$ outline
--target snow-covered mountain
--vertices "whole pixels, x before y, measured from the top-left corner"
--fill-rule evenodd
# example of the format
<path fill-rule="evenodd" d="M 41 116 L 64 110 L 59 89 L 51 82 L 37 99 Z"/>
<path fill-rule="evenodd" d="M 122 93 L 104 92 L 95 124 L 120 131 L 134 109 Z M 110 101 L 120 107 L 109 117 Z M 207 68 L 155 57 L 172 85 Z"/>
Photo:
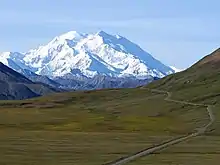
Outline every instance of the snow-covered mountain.
<path fill-rule="evenodd" d="M 0 62 L 1 62 L 15 70 L 22 72 L 24 70 L 30 70 L 30 71 L 40 75 L 45 75 L 51 78 L 66 76 L 66 75 L 81 76 L 91 78 L 98 75 L 102 75 L 114 77 L 134 77 L 140 79 L 145 79 L 149 77 L 162 77 L 175 72 L 173 69 L 163 64 L 154 58 L 138 46 L 122 36 L 116 35 L 110 35 L 103 31 L 93 34 L 86 34 L 78 33 L 74 31 L 69 32 L 56 37 L 46 45 L 30 51 L 26 53 L 10 52 L 5 52 L 0 54 Z"/>

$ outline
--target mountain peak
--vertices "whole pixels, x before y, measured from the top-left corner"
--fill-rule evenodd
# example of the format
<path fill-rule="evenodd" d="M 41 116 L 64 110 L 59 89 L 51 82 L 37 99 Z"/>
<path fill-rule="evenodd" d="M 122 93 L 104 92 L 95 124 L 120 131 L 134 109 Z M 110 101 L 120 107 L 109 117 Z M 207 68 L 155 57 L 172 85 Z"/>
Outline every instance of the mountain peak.
<path fill-rule="evenodd" d="M 109 38 L 107 37 L 112 36 L 106 32 L 101 30 L 102 31 L 99 31 L 95 34 L 97 35 L 104 38 Z"/>
<path fill-rule="evenodd" d="M 137 45 L 125 38 L 118 35 L 113 35 L 109 34 L 104 31 L 100 31 L 95 34 L 89 34 L 79 33 L 75 31 L 70 31 L 59 36 L 46 45 L 30 51 L 26 53 L 12 53 L 6 56 L 0 55 L 0 61 L 16 70 L 19 68 L 27 69 L 37 74 L 44 75 L 51 77 L 61 77 L 70 74 L 75 76 L 80 75 L 87 77 L 93 77 L 97 75 L 102 75 L 116 77 L 125 77 L 146 78 L 150 76 L 157 77 L 162 77 L 174 72 L 170 67 L 166 66 L 146 52 Z"/>
<path fill-rule="evenodd" d="M 107 35 L 109 34 L 102 30 L 99 31 L 95 34 L 102 35 Z"/>
<path fill-rule="evenodd" d="M 104 38 L 111 38 L 120 39 L 125 37 L 121 37 L 123 36 L 117 34 L 113 35 L 110 34 L 106 32 L 101 30 L 102 31 L 99 31 L 95 34 Z"/>
<path fill-rule="evenodd" d="M 67 40 L 71 40 L 78 39 L 83 37 L 83 34 L 79 33 L 75 31 L 70 31 L 68 32 L 63 34 L 58 37 L 60 39 Z"/>

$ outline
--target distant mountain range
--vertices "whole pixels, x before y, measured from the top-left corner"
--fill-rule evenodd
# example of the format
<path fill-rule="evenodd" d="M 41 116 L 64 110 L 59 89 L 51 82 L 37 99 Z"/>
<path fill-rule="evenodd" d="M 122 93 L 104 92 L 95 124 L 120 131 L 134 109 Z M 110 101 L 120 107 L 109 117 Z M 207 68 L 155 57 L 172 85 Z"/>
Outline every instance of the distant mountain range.
<path fill-rule="evenodd" d="M 61 90 L 53 88 L 45 84 L 41 83 L 35 83 L 28 79 L 26 77 L 11 69 L 2 63 L 0 61 L 0 100 L 15 100 L 26 99 L 43 95 L 56 92 L 58 92 Z"/>
<path fill-rule="evenodd" d="M 71 31 L 60 36 L 55 37 L 53 40 L 46 45 L 29 51 L 25 53 L 13 52 L 5 52 L 0 54 L 0 61 L 9 67 L 24 75 L 31 80 L 37 82 L 42 82 L 50 85 L 54 87 L 77 89 L 117 88 L 130 87 L 134 87 L 148 83 L 152 81 L 156 78 L 161 78 L 175 72 L 175 70 L 163 64 L 154 58 L 138 46 L 122 36 L 116 35 L 111 35 L 103 31 L 93 34 L 86 34 L 78 33 L 74 31 Z"/>

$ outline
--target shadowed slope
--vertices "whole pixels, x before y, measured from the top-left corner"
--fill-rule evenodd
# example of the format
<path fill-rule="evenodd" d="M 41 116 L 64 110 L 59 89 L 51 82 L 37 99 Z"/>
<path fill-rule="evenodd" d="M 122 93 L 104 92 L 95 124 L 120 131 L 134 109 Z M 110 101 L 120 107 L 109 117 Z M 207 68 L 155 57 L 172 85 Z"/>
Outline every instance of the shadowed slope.
<path fill-rule="evenodd" d="M 49 86 L 43 84 L 35 83 L 25 77 L 17 72 L 11 69 L 5 65 L 1 63 L 0 64 L 0 99 L 3 100 L 15 100 L 26 99 L 39 96 L 50 93 L 56 92 L 56 89 L 54 89 Z"/>

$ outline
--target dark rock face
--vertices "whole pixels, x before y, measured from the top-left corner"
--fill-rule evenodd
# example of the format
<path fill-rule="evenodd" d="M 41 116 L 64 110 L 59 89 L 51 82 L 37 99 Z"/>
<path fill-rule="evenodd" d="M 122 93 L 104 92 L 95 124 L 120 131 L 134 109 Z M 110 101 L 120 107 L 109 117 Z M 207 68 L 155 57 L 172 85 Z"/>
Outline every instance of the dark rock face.
<path fill-rule="evenodd" d="M 43 95 L 55 92 L 59 91 L 58 90 L 42 83 L 35 83 L 30 80 L 21 74 L 11 69 L 5 65 L 1 63 L 0 64 L 0 100 L 17 100 L 26 99 Z"/>

